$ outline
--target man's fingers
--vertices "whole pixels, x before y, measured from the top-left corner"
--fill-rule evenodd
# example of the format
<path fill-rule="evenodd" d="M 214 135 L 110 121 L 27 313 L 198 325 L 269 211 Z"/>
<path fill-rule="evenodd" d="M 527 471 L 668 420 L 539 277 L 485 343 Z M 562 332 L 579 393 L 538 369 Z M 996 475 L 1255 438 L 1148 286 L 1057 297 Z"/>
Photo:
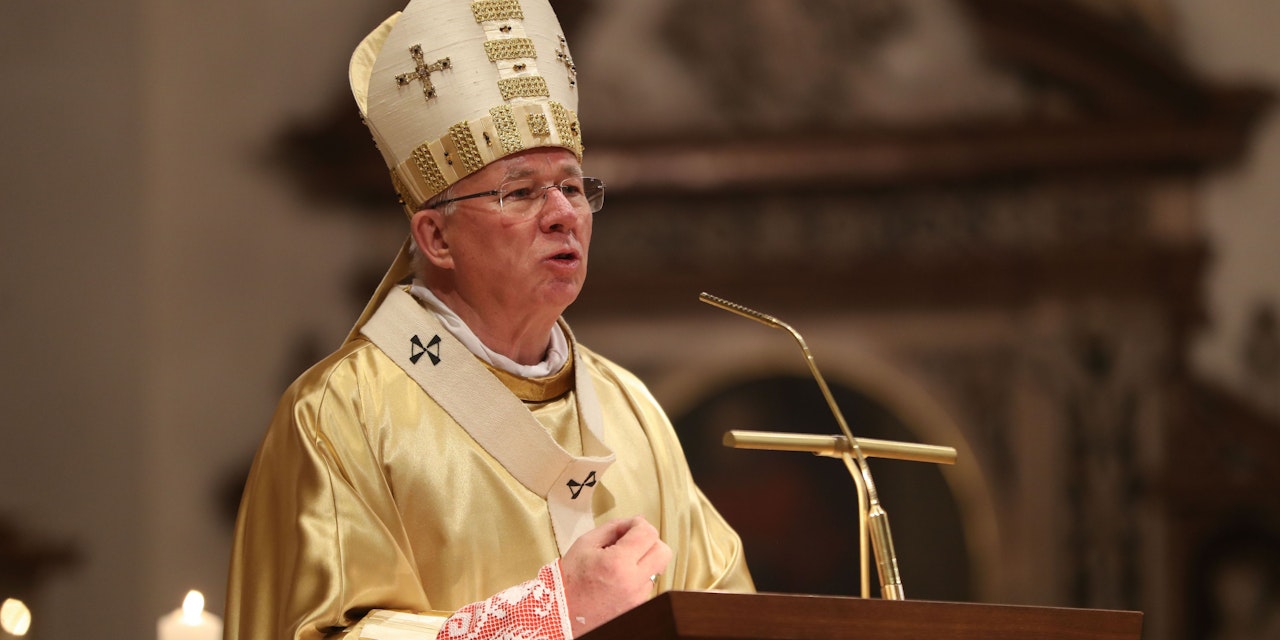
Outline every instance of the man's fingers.
<path fill-rule="evenodd" d="M 602 549 L 614 545 L 631 528 L 633 519 L 618 519 L 596 527 L 585 533 L 575 542 L 574 546 L 580 543 L 596 548 Z"/>
<path fill-rule="evenodd" d="M 566 556 L 570 570 L 585 570 L 592 573 L 598 570 L 589 567 L 613 567 L 604 570 L 618 578 L 624 575 L 648 577 L 666 570 L 672 556 L 670 548 L 661 540 L 657 529 L 640 516 L 612 521 L 597 527 L 586 533 L 575 543 Z"/>
<path fill-rule="evenodd" d="M 614 546 L 617 551 L 631 557 L 637 570 L 646 577 L 665 571 L 672 557 L 672 552 L 669 546 L 660 539 L 659 531 L 642 517 L 637 516 L 630 521 L 627 529 Z"/>
<path fill-rule="evenodd" d="M 658 530 L 640 515 L 624 522 L 625 530 L 614 544 L 621 550 L 633 553 L 636 558 L 640 557 L 652 546 L 655 541 L 660 541 Z"/>
<path fill-rule="evenodd" d="M 637 563 L 638 567 L 647 575 L 661 574 L 666 570 L 673 556 L 673 552 L 667 544 L 660 540 L 656 540 L 654 544 L 640 557 Z"/>

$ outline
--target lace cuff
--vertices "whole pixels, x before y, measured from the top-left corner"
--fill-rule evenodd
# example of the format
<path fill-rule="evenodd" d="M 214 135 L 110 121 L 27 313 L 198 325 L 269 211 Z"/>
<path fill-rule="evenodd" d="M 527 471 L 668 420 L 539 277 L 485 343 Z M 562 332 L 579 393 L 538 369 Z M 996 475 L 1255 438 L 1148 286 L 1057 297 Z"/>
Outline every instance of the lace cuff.
<path fill-rule="evenodd" d="M 467 605 L 448 618 L 437 636 L 437 640 L 572 640 L 572 634 L 560 569 L 558 560 L 543 567 L 536 578 L 505 590 L 486 600 Z"/>

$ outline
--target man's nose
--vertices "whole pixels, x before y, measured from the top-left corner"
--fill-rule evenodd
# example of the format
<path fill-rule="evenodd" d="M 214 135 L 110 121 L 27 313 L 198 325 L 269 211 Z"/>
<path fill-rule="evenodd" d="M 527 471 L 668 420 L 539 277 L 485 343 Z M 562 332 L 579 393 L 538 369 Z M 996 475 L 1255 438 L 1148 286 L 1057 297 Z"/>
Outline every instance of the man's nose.
<path fill-rule="evenodd" d="M 540 223 L 544 231 L 570 231 L 577 230 L 582 218 L 583 212 L 576 208 L 559 187 L 552 186 L 545 189 L 540 216 Z"/>

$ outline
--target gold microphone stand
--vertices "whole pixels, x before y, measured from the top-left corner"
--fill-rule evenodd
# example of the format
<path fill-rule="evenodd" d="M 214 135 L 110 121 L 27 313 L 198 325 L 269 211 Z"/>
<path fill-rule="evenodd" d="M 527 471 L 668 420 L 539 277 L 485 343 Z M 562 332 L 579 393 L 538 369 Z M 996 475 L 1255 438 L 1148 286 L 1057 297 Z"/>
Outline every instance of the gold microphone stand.
<path fill-rule="evenodd" d="M 859 542 L 862 597 L 868 598 L 870 590 L 867 547 L 868 535 L 875 556 L 882 599 L 901 600 L 905 597 L 892 540 L 887 514 L 881 505 L 866 459 L 870 455 L 953 465 L 957 454 L 953 448 L 854 438 L 805 342 L 798 332 L 787 324 L 773 317 L 703 292 L 698 298 L 702 301 L 773 328 L 785 330 L 797 341 L 805 357 L 806 362 L 844 436 L 815 436 L 762 432 L 730 431 L 725 438 L 725 445 L 745 448 L 808 451 L 821 455 L 841 458 L 856 483 L 859 502 Z"/>

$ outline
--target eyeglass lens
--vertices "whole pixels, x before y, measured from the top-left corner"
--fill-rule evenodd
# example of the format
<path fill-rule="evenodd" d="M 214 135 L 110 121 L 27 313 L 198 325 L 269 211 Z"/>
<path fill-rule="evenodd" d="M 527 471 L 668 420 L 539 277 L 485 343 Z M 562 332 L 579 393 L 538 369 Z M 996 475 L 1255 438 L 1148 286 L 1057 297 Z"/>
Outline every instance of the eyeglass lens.
<path fill-rule="evenodd" d="M 542 186 L 532 179 L 517 180 L 504 183 L 498 189 L 499 203 L 504 214 L 515 216 L 527 215 L 541 206 L 549 190 L 557 188 L 574 209 L 596 212 L 603 208 L 604 188 L 603 182 L 595 178 L 574 177 L 566 179 L 557 184 Z"/>

